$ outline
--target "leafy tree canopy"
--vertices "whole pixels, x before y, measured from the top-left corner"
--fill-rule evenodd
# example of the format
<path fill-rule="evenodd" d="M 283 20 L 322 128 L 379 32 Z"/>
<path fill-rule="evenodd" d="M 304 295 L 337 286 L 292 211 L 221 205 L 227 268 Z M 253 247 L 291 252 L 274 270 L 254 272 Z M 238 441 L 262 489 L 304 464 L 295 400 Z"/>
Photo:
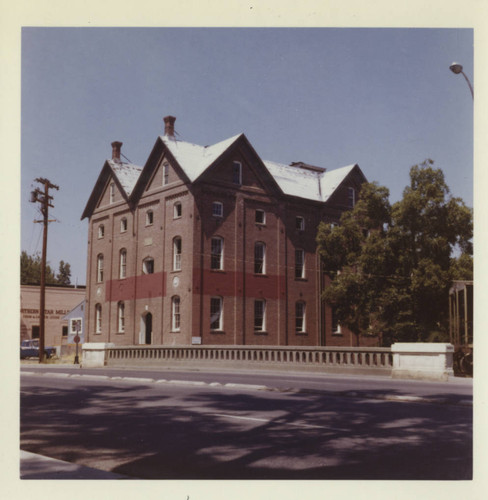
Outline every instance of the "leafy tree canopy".
<path fill-rule="evenodd" d="M 29 284 L 40 285 L 41 277 L 41 268 L 42 260 L 40 254 L 28 255 L 26 251 L 22 251 L 20 260 L 21 276 L 21 284 L 24 285 Z M 46 263 L 45 284 L 54 284 L 69 285 L 71 275 L 70 264 L 63 261 L 61 261 L 59 265 L 59 271 L 57 275 L 54 272 L 49 263 Z"/>
<path fill-rule="evenodd" d="M 396 341 L 424 341 L 435 334 L 438 339 L 447 334 L 447 295 L 453 279 L 472 279 L 472 212 L 461 199 L 451 197 L 442 170 L 433 168 L 432 159 L 410 169 L 410 185 L 404 189 L 402 200 L 390 206 L 388 189 L 372 183 L 362 185 L 359 201 L 353 209 L 343 214 L 340 225 L 333 227 L 322 222 L 319 228 L 317 240 L 330 283 L 324 292 L 324 299 L 334 307 L 338 320 L 357 336 L 372 333 L 381 335 L 384 346 Z M 452 258 L 454 251 L 460 252 L 459 258 Z"/>

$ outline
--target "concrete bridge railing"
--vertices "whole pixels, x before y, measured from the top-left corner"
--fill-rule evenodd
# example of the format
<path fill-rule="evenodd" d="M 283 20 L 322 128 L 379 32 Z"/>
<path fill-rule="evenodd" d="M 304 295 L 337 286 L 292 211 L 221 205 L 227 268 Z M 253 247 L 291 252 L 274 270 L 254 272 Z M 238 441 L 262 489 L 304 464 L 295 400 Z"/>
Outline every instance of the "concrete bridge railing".
<path fill-rule="evenodd" d="M 194 368 L 280 370 L 304 371 L 330 373 L 384 375 L 400 378 L 410 378 L 440 380 L 446 380 L 453 375 L 452 366 L 453 346 L 449 344 L 425 344 L 419 343 L 395 344 L 390 348 L 320 347 L 274 346 L 147 346 L 117 346 L 113 344 L 93 343 L 83 345 L 83 367 L 105 366 L 118 367 L 136 366 L 168 368 Z"/>

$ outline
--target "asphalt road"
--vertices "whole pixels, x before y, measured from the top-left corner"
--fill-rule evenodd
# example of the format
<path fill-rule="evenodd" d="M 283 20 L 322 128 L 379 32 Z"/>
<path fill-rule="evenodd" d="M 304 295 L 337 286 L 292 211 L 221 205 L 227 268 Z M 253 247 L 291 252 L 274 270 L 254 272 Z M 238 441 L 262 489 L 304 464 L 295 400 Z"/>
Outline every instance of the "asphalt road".
<path fill-rule="evenodd" d="M 111 369 L 105 379 L 85 370 L 37 368 L 45 375 L 37 375 L 35 366 L 22 367 L 32 373 L 21 377 L 21 449 L 134 478 L 164 479 L 470 479 L 472 475 L 472 407 L 466 403 L 471 389 L 470 383 L 438 384 L 407 383 L 408 391 L 390 382 L 399 382 L 334 377 L 246 374 L 240 375 L 206 373 L 158 373 L 157 382 L 127 379 L 135 373 L 150 379 L 153 373 L 122 370 L 119 376 Z M 274 383 L 274 390 L 263 390 L 262 382 Z M 414 399 L 407 396 L 415 391 L 422 395 Z M 197 374 L 211 379 L 197 380 Z M 320 387 L 309 387 L 320 382 Z"/>

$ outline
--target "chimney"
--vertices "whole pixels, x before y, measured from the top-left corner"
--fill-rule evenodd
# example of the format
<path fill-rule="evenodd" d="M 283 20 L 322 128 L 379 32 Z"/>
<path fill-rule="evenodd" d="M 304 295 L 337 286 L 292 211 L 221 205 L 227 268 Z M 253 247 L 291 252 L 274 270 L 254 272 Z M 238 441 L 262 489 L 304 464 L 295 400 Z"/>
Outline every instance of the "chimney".
<path fill-rule="evenodd" d="M 170 137 L 170 138 L 174 138 L 174 123 L 176 119 L 175 117 L 171 116 L 167 116 L 165 117 L 164 118 L 165 128 L 164 135 Z"/>
<path fill-rule="evenodd" d="M 111 143 L 112 147 L 112 160 L 118 163 L 122 162 L 121 161 L 120 159 L 121 151 L 121 147 L 124 143 L 116 141 Z"/>

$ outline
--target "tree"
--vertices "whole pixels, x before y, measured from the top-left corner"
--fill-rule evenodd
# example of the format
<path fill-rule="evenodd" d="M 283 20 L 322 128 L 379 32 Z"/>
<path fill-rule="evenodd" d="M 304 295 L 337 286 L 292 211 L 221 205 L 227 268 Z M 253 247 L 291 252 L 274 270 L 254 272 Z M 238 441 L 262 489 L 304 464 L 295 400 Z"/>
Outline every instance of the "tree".
<path fill-rule="evenodd" d="M 57 282 L 62 285 L 68 285 L 71 283 L 70 280 L 71 276 L 70 263 L 65 263 L 62 259 L 59 264 L 59 270 L 57 276 Z"/>
<path fill-rule="evenodd" d="M 32 256 L 28 255 L 26 251 L 22 251 L 21 254 L 20 264 L 21 272 L 21 285 L 40 285 L 42 259 L 38 252 Z M 59 272 L 57 277 L 48 262 L 46 263 L 45 284 L 56 284 L 69 285 L 71 275 L 70 264 L 63 261 L 61 261 L 59 265 Z"/>
<path fill-rule="evenodd" d="M 413 167 L 410 172 L 410 185 L 405 188 L 402 199 L 391 207 L 388 201 L 388 190 L 375 184 L 365 184 L 361 190 L 360 200 L 352 210 L 343 214 L 340 226 L 331 228 L 322 223 L 317 238 L 319 247 L 330 282 L 323 296 L 335 309 L 339 321 L 358 336 L 367 332 L 381 334 L 385 346 L 395 341 L 423 341 L 433 338 L 445 338 L 447 334 L 447 295 L 453 280 L 472 269 L 472 212 L 461 199 L 451 197 L 441 169 L 432 169 L 432 159 Z M 453 260 L 452 255 L 455 250 L 462 252 L 460 257 Z"/>

